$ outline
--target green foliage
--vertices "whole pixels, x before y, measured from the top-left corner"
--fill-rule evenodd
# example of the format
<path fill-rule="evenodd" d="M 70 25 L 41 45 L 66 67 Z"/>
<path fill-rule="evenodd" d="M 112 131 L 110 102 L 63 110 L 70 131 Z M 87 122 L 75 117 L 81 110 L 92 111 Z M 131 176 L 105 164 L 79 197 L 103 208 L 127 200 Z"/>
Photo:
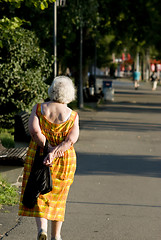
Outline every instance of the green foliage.
<path fill-rule="evenodd" d="M 1 2 L 5 2 L 13 5 L 17 8 L 21 8 L 20 7 L 23 2 L 27 5 L 31 7 L 40 8 L 41 10 L 45 10 L 43 9 L 48 8 L 49 4 L 55 2 L 55 0 L 27 0 L 29 1 L 21 0 L 0 0 L 0 4 Z"/>
<path fill-rule="evenodd" d="M 101 68 L 102 67 L 106 67 L 110 65 L 112 60 L 112 52 L 113 54 L 112 50 L 114 49 L 111 48 L 111 44 L 112 44 L 115 38 L 113 35 L 107 35 L 103 37 L 98 39 L 97 44 L 97 66 Z"/>
<path fill-rule="evenodd" d="M 39 9 L 43 10 L 49 7 L 49 4 L 54 2 L 57 0 L 35 0 L 37 1 L 33 0 L 31 0 L 26 4 L 33 6 L 33 4 L 35 8 L 41 8 Z"/>
<path fill-rule="evenodd" d="M 11 130 L 5 129 L 0 129 L 0 138 L 2 145 L 6 148 L 11 148 L 15 147 L 13 132 L 14 132 L 14 129 L 9 129 Z"/>
<path fill-rule="evenodd" d="M 19 200 L 19 196 L 18 193 L 17 188 L 12 186 L 5 180 L 0 176 L 0 209 L 2 205 L 13 205 L 17 204 Z"/>
<path fill-rule="evenodd" d="M 4 3 L 4 2 L 9 4 L 14 5 L 14 7 L 18 8 L 22 5 L 20 4 L 25 0 L 0 0 L 0 3 Z"/>
<path fill-rule="evenodd" d="M 30 24 L 30 22 L 28 22 L 24 19 L 23 14 L 19 18 L 16 13 L 17 12 L 18 14 L 18 10 L 22 11 L 21 7 L 23 6 L 24 7 L 25 6 L 31 9 L 40 10 L 44 10 L 50 6 L 56 0 L 27 0 L 29 1 L 21 0 L 0 0 L 0 17 L 1 15 L 0 24 L 0 28 L 1 34 L 5 35 L 6 38 L 7 36 L 7 34 L 11 31 L 15 29 L 20 27 L 23 23 L 27 23 Z M 0 40 L 0 47 L 2 47 L 2 43 Z"/>
<path fill-rule="evenodd" d="M 0 120 L 1 126 L 5 127 L 9 127 L 13 126 L 14 120 L 14 115 L 19 112 L 24 110 L 26 111 L 30 111 L 32 106 L 38 101 L 44 100 L 47 96 L 47 86 L 44 82 L 51 76 L 52 68 L 52 61 L 49 57 L 46 51 L 39 48 L 39 42 L 37 38 L 33 32 L 21 28 L 17 28 L 9 32 L 7 40 L 2 34 L 0 37 L 3 47 L 0 51 L 1 51 L 0 68 L 0 89 L 1 115 Z"/>
<path fill-rule="evenodd" d="M 74 101 L 68 104 L 68 108 L 69 107 L 74 110 L 77 109 L 78 104 L 77 101 L 77 100 Z"/>
<path fill-rule="evenodd" d="M 79 60 L 80 52 L 80 27 L 84 28 L 83 29 L 83 75 L 87 77 L 87 72 L 90 65 L 94 63 L 95 44 L 96 38 L 99 34 L 97 30 L 99 24 L 100 18 L 98 10 L 98 0 L 84 0 L 78 1 L 72 0 L 67 3 L 66 8 L 58 8 L 58 25 L 59 23 L 58 32 L 58 48 L 59 58 L 58 60 L 61 65 L 63 72 L 68 66 L 77 82 L 79 78 L 79 72 L 80 64 Z"/>
<path fill-rule="evenodd" d="M 65 73 L 66 68 L 69 67 L 75 79 L 78 81 L 79 77 L 80 51 L 80 27 L 83 27 L 83 75 L 86 76 L 90 66 L 95 63 L 95 50 L 97 50 L 97 66 L 100 67 L 108 65 L 111 59 L 110 54 L 114 53 L 118 54 L 125 49 L 130 52 L 133 57 L 137 51 L 143 51 L 151 46 L 159 52 L 161 49 L 161 36 L 160 32 L 161 26 L 161 1 L 157 0 L 152 1 L 150 0 L 145 1 L 141 0 L 132 1 L 124 0 L 71 0 L 66 2 L 66 6 L 62 8 L 58 6 L 58 37 L 57 41 L 58 47 L 58 63 L 61 67 L 62 73 Z M 4 0 L 0 0 L 0 14 L 2 18 L 0 21 L 0 29 L 5 38 L 6 39 L 10 38 L 10 30 L 12 31 L 17 28 L 23 27 L 35 32 L 40 41 L 38 45 L 44 48 L 50 53 L 53 51 L 53 4 L 54 0 Z M 0 48 L 3 48 L 4 41 L 0 37 Z M 34 79 L 36 77 L 31 72 L 27 75 L 32 75 Z M 20 73 L 20 77 L 25 77 L 24 73 Z M 35 73 L 36 76 L 40 76 L 39 73 Z M 18 70 L 18 65 L 14 68 Z M 96 43 L 97 49 L 94 48 Z M 109 36 L 113 36 L 112 40 Z M 10 69 L 7 64 L 6 67 Z M 18 76 L 14 73 L 16 78 Z"/>
<path fill-rule="evenodd" d="M 161 37 L 160 33 L 161 25 L 161 4 L 159 0 L 152 1 L 150 0 L 145 1 L 139 0 L 134 1 L 124 0 L 119 1 L 115 0 L 110 0 L 106 1 L 102 0 L 100 6 L 102 13 L 102 22 L 105 27 L 105 29 L 109 29 L 116 36 L 114 45 L 115 51 L 118 49 L 122 49 L 127 48 L 131 50 L 135 54 L 136 50 L 145 49 L 150 47 L 153 45 L 160 48 L 160 43 Z M 107 11 L 103 11 L 106 7 Z"/>
<path fill-rule="evenodd" d="M 9 29 L 13 29 L 12 30 L 17 28 L 21 26 L 25 21 L 18 18 L 19 17 L 14 17 L 10 19 L 6 17 L 2 18 L 4 19 L 0 19 L 0 29 L 4 32 L 2 33 L 7 33 Z"/>

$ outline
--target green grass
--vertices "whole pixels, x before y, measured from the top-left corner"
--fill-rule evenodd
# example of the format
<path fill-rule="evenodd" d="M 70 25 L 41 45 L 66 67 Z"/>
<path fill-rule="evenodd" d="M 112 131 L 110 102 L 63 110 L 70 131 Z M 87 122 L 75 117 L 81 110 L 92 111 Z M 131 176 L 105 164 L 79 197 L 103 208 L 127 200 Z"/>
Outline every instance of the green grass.
<path fill-rule="evenodd" d="M 18 189 L 10 184 L 0 176 L 0 210 L 3 204 L 4 205 L 10 205 L 12 206 L 18 203 L 19 201 Z"/>
<path fill-rule="evenodd" d="M 97 103 L 91 103 L 93 102 L 89 103 L 91 102 L 87 103 L 84 103 L 84 109 L 96 109 L 97 107 Z M 68 106 L 69 107 L 74 110 L 78 110 L 78 102 L 76 101 L 69 103 Z"/>
<path fill-rule="evenodd" d="M 70 103 L 69 102 L 68 107 L 74 110 L 76 110 L 78 108 L 77 105 L 77 101 L 74 101 Z"/>
<path fill-rule="evenodd" d="M 13 148 L 15 146 L 13 132 L 14 134 L 14 129 L 2 129 L 1 127 L 0 132 L 0 139 L 3 146 L 7 148 Z"/>

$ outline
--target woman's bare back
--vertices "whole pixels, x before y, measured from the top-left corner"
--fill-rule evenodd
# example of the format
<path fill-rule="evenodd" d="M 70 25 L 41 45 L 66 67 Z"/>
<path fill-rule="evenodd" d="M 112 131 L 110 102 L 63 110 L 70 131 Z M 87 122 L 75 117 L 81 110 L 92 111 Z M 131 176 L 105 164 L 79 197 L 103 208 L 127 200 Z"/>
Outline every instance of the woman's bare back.
<path fill-rule="evenodd" d="M 59 103 L 51 101 L 44 103 L 41 104 L 41 112 L 47 120 L 51 122 L 56 124 L 60 124 L 66 121 L 70 116 L 72 110 L 69 108 L 68 108 L 66 104 Z"/>

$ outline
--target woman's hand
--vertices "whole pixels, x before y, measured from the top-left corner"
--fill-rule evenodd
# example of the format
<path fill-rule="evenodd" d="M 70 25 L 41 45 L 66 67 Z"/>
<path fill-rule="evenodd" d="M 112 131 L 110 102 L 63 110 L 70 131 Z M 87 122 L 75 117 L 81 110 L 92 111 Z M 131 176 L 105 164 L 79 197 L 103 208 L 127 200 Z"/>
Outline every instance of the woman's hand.
<path fill-rule="evenodd" d="M 60 146 L 60 145 L 53 147 L 50 145 L 49 146 L 49 152 L 47 156 L 45 158 L 43 164 L 44 162 L 44 165 L 48 166 L 52 166 L 53 160 L 58 157 L 62 157 L 64 154 L 65 153 L 61 151 Z"/>
<path fill-rule="evenodd" d="M 53 157 L 52 153 L 48 153 L 48 154 L 45 158 L 43 162 L 44 165 L 48 166 L 52 166 L 53 158 Z"/>
<path fill-rule="evenodd" d="M 39 123 L 39 119 L 36 112 L 37 110 L 37 103 L 33 108 L 31 114 L 29 118 L 29 122 L 28 125 L 30 134 L 32 138 L 39 146 L 43 148 L 45 146 L 46 138 L 41 132 L 40 124 Z"/>
<path fill-rule="evenodd" d="M 54 159 L 58 157 L 62 157 L 67 150 L 70 149 L 73 144 L 77 141 L 79 134 L 79 121 L 78 114 L 75 120 L 74 124 L 71 130 L 66 138 L 63 142 L 58 145 L 53 147 L 52 145 L 48 144 L 48 147 L 49 153 L 44 160 L 44 164 L 48 166 L 52 166 L 52 163 Z"/>

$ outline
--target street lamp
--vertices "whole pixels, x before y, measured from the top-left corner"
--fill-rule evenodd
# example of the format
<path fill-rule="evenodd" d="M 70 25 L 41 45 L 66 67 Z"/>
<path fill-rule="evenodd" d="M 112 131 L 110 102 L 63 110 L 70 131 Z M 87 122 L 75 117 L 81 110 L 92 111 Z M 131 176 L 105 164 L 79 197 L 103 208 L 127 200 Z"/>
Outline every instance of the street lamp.
<path fill-rule="evenodd" d="M 82 6 L 79 2 L 78 0 L 79 8 L 79 13 L 80 27 L 79 25 L 80 29 L 80 75 L 78 85 L 78 108 L 82 109 L 84 107 L 83 98 L 83 81 L 82 72 L 83 52 L 83 21 L 82 10 Z"/>
<path fill-rule="evenodd" d="M 54 77 L 58 76 L 57 75 L 57 7 L 64 7 L 66 4 L 66 0 L 56 0 L 53 4 L 53 12 L 54 20 L 53 18 L 54 22 L 53 20 L 54 24 L 53 32 L 54 44 Z"/>
<path fill-rule="evenodd" d="M 56 0 L 57 6 L 60 7 L 58 6 L 64 7 L 66 4 L 66 0 Z"/>
<path fill-rule="evenodd" d="M 82 22 L 80 25 L 80 77 L 78 87 L 78 106 L 81 110 L 84 106 L 83 105 L 83 85 L 82 70 L 82 62 L 83 56 L 82 58 L 83 53 L 82 55 L 83 49 L 82 51 L 83 45 L 83 31 Z"/>

